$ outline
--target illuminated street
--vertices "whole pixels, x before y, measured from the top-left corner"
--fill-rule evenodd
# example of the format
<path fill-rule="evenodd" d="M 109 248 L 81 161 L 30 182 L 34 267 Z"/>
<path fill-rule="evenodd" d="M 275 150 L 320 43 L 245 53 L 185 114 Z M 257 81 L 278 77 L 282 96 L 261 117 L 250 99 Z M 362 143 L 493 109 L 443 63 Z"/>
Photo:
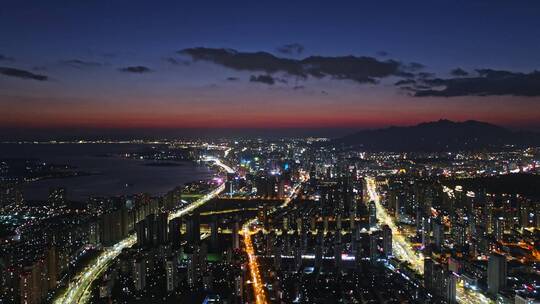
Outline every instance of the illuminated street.
<path fill-rule="evenodd" d="M 256 304 L 261 304 L 268 303 L 267 301 L 263 283 L 259 271 L 259 267 L 257 259 L 251 238 L 251 232 L 246 224 L 243 229 L 244 242 L 245 246 L 246 253 L 248 257 L 248 265 L 250 273 L 251 281 L 255 298 Z"/>
<path fill-rule="evenodd" d="M 3 1 L 0 22 L 0 109 L 0 304 L 144 304 L 165 303 L 240 304 L 293 303 L 540 304 L 540 39 L 540 1 L 385 1 L 348 1 L 342 4 L 329 1 L 288 1 L 254 4 L 228 2 L 174 1 L 48 1 Z"/>
<path fill-rule="evenodd" d="M 101 254 L 96 259 L 93 264 L 87 266 L 78 274 L 74 278 L 70 283 L 64 293 L 54 300 L 54 304 L 86 303 L 88 301 L 90 288 L 93 282 L 101 277 L 113 260 L 121 253 L 123 249 L 131 247 L 135 244 L 137 240 L 136 235 L 130 235 L 129 237 L 119 242 L 115 245 L 109 248 L 105 248 Z M 196 209 L 215 197 L 225 189 L 225 184 L 223 183 L 217 187 L 217 188 L 185 207 L 169 215 L 169 220 L 182 216 Z M 217 165 L 223 168 L 226 172 L 231 173 L 235 170 L 224 164 L 218 159 L 212 158 L 205 161 L 212 161 Z M 204 234 L 203 238 L 208 236 Z"/>
<path fill-rule="evenodd" d="M 80 303 L 85 303 L 88 299 L 90 287 L 94 281 L 100 277 L 114 259 L 121 253 L 124 248 L 128 248 L 132 246 L 136 243 L 136 235 L 132 235 L 124 240 L 109 248 L 106 248 L 94 262 L 95 263 L 86 267 L 70 282 L 68 287 L 64 293 L 56 299 L 53 303 L 57 304 Z"/>
<path fill-rule="evenodd" d="M 260 275 L 259 271 L 259 265 L 257 261 L 257 257 L 252 242 L 251 235 L 257 233 L 260 229 L 253 229 L 251 226 L 257 222 L 257 217 L 255 217 L 243 224 L 242 233 L 244 240 L 246 253 L 248 256 L 248 265 L 250 272 L 251 278 L 251 282 L 253 287 L 253 291 L 256 298 L 256 303 L 268 303 L 266 297 L 264 289 L 264 284 Z M 292 189 L 290 194 L 278 208 L 279 209 L 286 207 L 298 194 L 301 188 L 301 184 L 297 183 Z M 277 209 L 270 210 L 270 214 L 276 211 Z"/>
<path fill-rule="evenodd" d="M 375 179 L 371 177 L 366 177 L 367 189 L 370 199 L 376 203 L 377 217 L 380 222 L 389 226 L 392 230 L 392 243 L 394 255 L 401 260 L 409 262 L 414 270 L 423 275 L 423 257 L 420 255 L 414 252 L 412 243 L 408 241 L 406 236 L 402 234 L 395 224 L 394 220 L 382 205 L 380 201 L 380 196 L 377 192 L 375 181 Z M 457 284 L 457 299 L 459 303 L 493 303 L 493 301 L 477 291 L 465 289 L 462 284 Z"/>

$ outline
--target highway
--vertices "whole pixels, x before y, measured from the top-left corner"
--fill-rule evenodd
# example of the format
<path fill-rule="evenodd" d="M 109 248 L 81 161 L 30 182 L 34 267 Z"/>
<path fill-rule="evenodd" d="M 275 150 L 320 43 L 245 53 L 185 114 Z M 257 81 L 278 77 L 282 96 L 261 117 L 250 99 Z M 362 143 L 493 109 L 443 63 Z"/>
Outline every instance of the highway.
<path fill-rule="evenodd" d="M 421 254 L 417 254 L 413 249 L 413 244 L 400 231 L 397 227 L 394 220 L 382 205 L 380 201 L 380 196 L 377 192 L 375 181 L 373 177 L 366 177 L 367 189 L 370 199 L 375 202 L 376 208 L 377 219 L 384 224 L 388 225 L 392 230 L 392 244 L 394 256 L 400 260 L 409 262 L 414 270 L 423 275 L 423 257 Z M 461 284 L 457 284 L 456 296 L 458 303 L 472 304 L 481 303 L 486 304 L 494 302 L 478 291 L 466 289 Z"/>
<path fill-rule="evenodd" d="M 204 156 L 200 159 L 202 159 L 202 161 L 210 162 L 214 162 L 214 164 L 220 167 L 226 171 L 228 173 L 235 173 L 236 171 L 234 170 L 229 166 L 225 164 L 218 158 L 210 156 Z"/>
<path fill-rule="evenodd" d="M 113 246 L 104 249 L 94 261 L 94 263 L 87 266 L 71 280 L 66 290 L 53 301 L 54 304 L 63 304 L 86 303 L 89 299 L 92 284 L 96 279 L 100 278 L 117 256 L 121 253 L 123 249 L 132 247 L 136 242 L 136 235 L 133 234 L 122 240 Z M 207 194 L 192 203 L 186 207 L 179 210 L 169 215 L 169 220 L 186 214 L 201 206 L 216 196 L 225 189 L 225 184 L 222 184 Z M 204 161 L 213 161 L 216 165 L 221 167 L 228 173 L 235 173 L 232 168 L 222 163 L 219 159 L 211 158 Z"/>
<path fill-rule="evenodd" d="M 128 248 L 132 246 L 136 243 L 136 235 L 130 235 L 130 236 L 111 247 L 104 249 L 102 253 L 96 259 L 93 264 L 87 266 L 71 280 L 65 292 L 52 302 L 56 304 L 84 303 L 89 299 L 90 289 L 93 282 L 103 274 L 111 263 L 121 252 L 124 248 Z"/>

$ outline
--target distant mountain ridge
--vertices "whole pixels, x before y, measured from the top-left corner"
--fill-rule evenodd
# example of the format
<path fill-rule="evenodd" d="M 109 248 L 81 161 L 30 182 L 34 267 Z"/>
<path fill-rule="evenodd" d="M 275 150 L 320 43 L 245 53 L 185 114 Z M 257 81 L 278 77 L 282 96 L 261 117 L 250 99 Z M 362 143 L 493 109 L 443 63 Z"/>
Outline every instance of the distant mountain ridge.
<path fill-rule="evenodd" d="M 470 120 L 462 122 L 458 122 L 442 119 L 438 121 L 421 123 L 415 126 L 401 127 L 394 127 L 372 130 L 365 130 L 333 140 L 329 144 L 336 146 L 348 147 L 376 151 L 390 151 L 401 152 L 424 151 L 429 152 L 471 150 L 476 150 L 490 148 L 502 148 L 508 145 L 513 145 L 521 147 L 534 146 L 540 146 L 540 133 L 524 131 L 513 131 L 500 126 L 478 121 Z"/>

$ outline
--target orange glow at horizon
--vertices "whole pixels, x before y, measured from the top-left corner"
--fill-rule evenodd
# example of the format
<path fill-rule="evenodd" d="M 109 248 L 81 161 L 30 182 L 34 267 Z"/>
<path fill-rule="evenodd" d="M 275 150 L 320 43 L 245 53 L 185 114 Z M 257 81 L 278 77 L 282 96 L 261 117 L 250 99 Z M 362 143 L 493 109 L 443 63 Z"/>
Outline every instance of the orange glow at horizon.
<path fill-rule="evenodd" d="M 501 99 L 480 100 L 475 103 L 469 99 L 430 100 L 426 99 L 389 99 L 363 98 L 355 102 L 354 98 L 339 96 L 326 99 L 297 96 L 274 100 L 268 96 L 249 102 L 244 95 L 241 99 L 232 101 L 212 99 L 198 102 L 189 101 L 157 100 L 147 101 L 145 97 L 121 102 L 91 101 L 87 100 L 39 99 L 0 101 L 2 109 L 0 127 L 29 128 L 83 128 L 112 129 L 161 128 L 165 129 L 198 128 L 255 128 L 268 129 L 291 128 L 377 128 L 393 125 L 400 126 L 413 125 L 421 122 L 448 119 L 459 121 L 470 120 L 478 120 L 506 126 L 525 127 L 529 125 L 537 125 L 540 120 L 540 103 L 530 99 L 513 100 Z"/>

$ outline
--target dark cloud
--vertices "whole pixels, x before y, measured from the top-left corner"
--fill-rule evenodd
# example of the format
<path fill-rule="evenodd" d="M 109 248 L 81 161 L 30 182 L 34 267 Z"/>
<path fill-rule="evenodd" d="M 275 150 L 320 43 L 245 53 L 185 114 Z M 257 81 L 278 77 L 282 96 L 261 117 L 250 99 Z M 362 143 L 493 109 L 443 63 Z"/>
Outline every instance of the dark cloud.
<path fill-rule="evenodd" d="M 416 74 L 416 77 L 420 79 L 426 79 L 434 77 L 435 74 L 427 72 L 420 72 Z"/>
<path fill-rule="evenodd" d="M 7 61 L 11 62 L 16 60 L 12 57 L 7 56 L 0 54 L 0 61 Z"/>
<path fill-rule="evenodd" d="M 422 64 L 416 62 L 412 62 L 404 66 L 404 68 L 410 71 L 417 71 L 422 69 L 426 67 Z"/>
<path fill-rule="evenodd" d="M 529 73 L 522 73 L 488 69 L 477 70 L 478 76 L 472 77 L 460 77 L 444 79 L 438 78 L 424 80 L 425 89 L 419 87 L 414 89 L 414 95 L 419 97 L 430 96 L 452 97 L 459 96 L 499 96 L 503 95 L 522 96 L 540 96 L 540 72 L 536 71 Z"/>
<path fill-rule="evenodd" d="M 180 54 L 187 55 L 196 61 L 207 61 L 236 70 L 243 71 L 261 71 L 269 74 L 280 72 L 300 78 L 307 78 L 308 76 L 317 78 L 330 77 L 334 79 L 347 80 L 352 80 L 359 83 L 376 83 L 379 79 L 391 76 L 395 76 L 404 77 L 403 74 L 408 67 L 403 66 L 400 62 L 393 60 L 380 61 L 373 57 L 357 56 L 339 56 L 335 57 L 319 56 L 312 56 L 299 60 L 294 59 L 277 57 L 267 52 L 240 52 L 230 49 L 220 49 L 199 47 L 186 49 L 179 51 Z"/>
<path fill-rule="evenodd" d="M 400 91 L 405 92 L 409 95 L 414 95 L 414 94 L 417 89 L 415 87 L 409 86 L 402 86 L 401 88 L 400 86 Z"/>
<path fill-rule="evenodd" d="M 295 90 L 301 90 L 305 89 L 305 86 L 299 85 L 295 86 L 292 88 Z"/>
<path fill-rule="evenodd" d="M 144 73 L 148 73 L 152 71 L 150 68 L 143 66 L 130 66 L 128 67 L 121 68 L 118 70 L 122 72 L 135 73 L 141 74 Z"/>
<path fill-rule="evenodd" d="M 415 74 L 411 72 L 399 71 L 395 76 L 411 79 L 417 77 L 417 74 Z"/>
<path fill-rule="evenodd" d="M 377 56 L 384 57 L 388 56 L 389 54 L 388 52 L 384 51 L 379 51 L 375 54 L 377 54 Z"/>
<path fill-rule="evenodd" d="M 165 61 L 171 64 L 175 65 L 179 65 L 181 63 L 178 60 L 172 57 L 167 57 L 163 59 L 165 60 Z"/>
<path fill-rule="evenodd" d="M 405 80 L 400 80 L 395 83 L 396 86 L 407 85 L 416 84 L 416 81 L 413 79 L 403 79 Z"/>
<path fill-rule="evenodd" d="M 181 60 L 179 60 L 173 57 L 168 57 L 164 58 L 164 60 L 169 63 L 175 65 L 182 65 L 186 66 L 189 65 L 189 61 Z"/>
<path fill-rule="evenodd" d="M 264 83 L 270 85 L 274 85 L 276 81 L 276 79 L 269 75 L 252 75 L 250 78 L 250 82 L 259 82 Z"/>
<path fill-rule="evenodd" d="M 100 62 L 88 61 L 77 59 L 72 59 L 70 60 L 66 60 L 62 61 L 62 63 L 75 68 L 81 68 L 100 67 L 104 65 Z"/>
<path fill-rule="evenodd" d="M 298 55 L 302 54 L 304 50 L 304 46 L 298 43 L 290 43 L 292 44 L 287 44 L 282 46 L 278 48 L 277 49 L 278 52 L 283 54 L 290 55 Z"/>
<path fill-rule="evenodd" d="M 44 81 L 48 80 L 48 77 L 44 75 L 37 74 L 24 70 L 6 67 L 0 67 L 0 74 L 2 75 L 19 78 L 24 79 L 29 79 L 33 80 Z"/>
<path fill-rule="evenodd" d="M 460 68 L 455 68 L 457 69 L 454 69 L 449 73 L 453 76 L 459 77 L 468 76 L 469 74 L 468 72 Z"/>
<path fill-rule="evenodd" d="M 237 77 L 227 77 L 227 79 L 225 80 L 232 81 L 237 81 L 240 79 Z"/>
<path fill-rule="evenodd" d="M 415 84 L 417 85 L 413 86 L 414 90 L 418 91 L 419 90 L 427 90 L 431 89 L 431 86 L 424 84 Z"/>

